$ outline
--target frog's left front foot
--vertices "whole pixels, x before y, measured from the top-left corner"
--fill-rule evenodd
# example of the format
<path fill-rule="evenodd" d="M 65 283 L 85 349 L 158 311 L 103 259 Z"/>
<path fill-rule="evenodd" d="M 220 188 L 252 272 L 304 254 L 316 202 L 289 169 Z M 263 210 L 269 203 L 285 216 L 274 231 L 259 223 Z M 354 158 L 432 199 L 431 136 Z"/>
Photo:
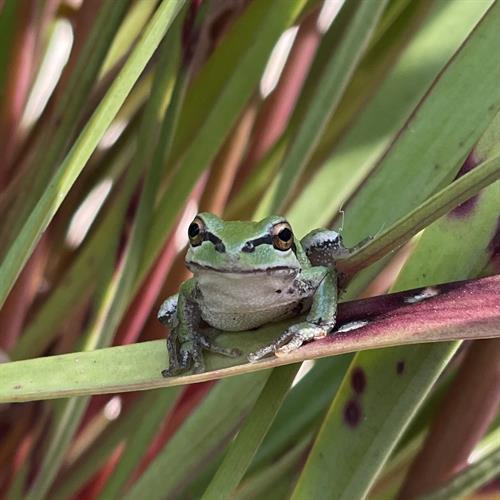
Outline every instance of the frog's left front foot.
<path fill-rule="evenodd" d="M 191 370 L 194 373 L 202 373 L 205 369 L 201 347 L 196 343 L 190 340 L 180 343 L 180 346 L 177 346 L 177 342 L 175 336 L 175 332 L 172 332 L 167 339 L 167 347 L 169 355 L 169 367 L 161 372 L 164 378 L 182 375 Z"/>
<path fill-rule="evenodd" d="M 226 348 L 218 345 L 207 335 L 198 334 L 195 340 L 184 341 L 177 349 L 175 333 L 167 338 L 167 346 L 169 354 L 170 364 L 169 368 L 162 371 L 162 374 L 165 378 L 182 375 L 191 370 L 194 373 L 202 373 L 206 370 L 203 358 L 203 350 L 234 358 L 242 355 L 241 350 Z"/>
<path fill-rule="evenodd" d="M 278 338 L 270 344 L 248 355 L 249 362 L 255 362 L 271 354 L 279 355 L 285 355 L 299 348 L 306 342 L 325 337 L 333 327 L 333 325 L 323 325 L 319 326 L 309 322 L 303 322 L 290 327 Z"/>

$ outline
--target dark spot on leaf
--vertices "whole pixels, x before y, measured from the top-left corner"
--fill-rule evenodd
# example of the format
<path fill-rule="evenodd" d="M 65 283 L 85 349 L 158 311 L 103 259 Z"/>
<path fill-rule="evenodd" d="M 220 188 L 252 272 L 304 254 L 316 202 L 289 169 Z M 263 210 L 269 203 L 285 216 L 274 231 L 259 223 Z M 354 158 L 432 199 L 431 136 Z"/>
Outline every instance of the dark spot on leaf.
<path fill-rule="evenodd" d="M 17 390 L 22 388 L 22 385 L 18 384 L 16 384 L 15 386 L 14 384 L 14 389 L 15 389 Z"/>
<path fill-rule="evenodd" d="M 398 375 L 402 375 L 404 373 L 405 367 L 405 362 L 403 361 L 398 361 L 396 365 L 396 371 Z"/>
<path fill-rule="evenodd" d="M 359 395 L 363 393 L 365 389 L 366 385 L 366 377 L 365 373 L 362 368 L 357 367 L 353 372 L 351 376 L 351 385 L 355 393 Z"/>
<path fill-rule="evenodd" d="M 477 195 L 472 197 L 456 207 L 450 214 L 456 217 L 462 217 L 466 216 L 471 212 L 472 212 L 477 202 L 478 197 Z"/>
<path fill-rule="evenodd" d="M 470 214 L 473 210 L 476 204 L 478 199 L 478 195 L 475 195 L 461 204 L 451 211 L 449 215 L 455 217 L 459 218 L 464 217 Z M 464 162 L 457 175 L 456 178 L 459 178 L 474 169 L 480 162 L 478 158 L 477 159 L 472 151 Z"/>
<path fill-rule="evenodd" d="M 362 410 L 360 405 L 358 401 L 351 399 L 346 404 L 344 408 L 344 419 L 347 425 L 351 427 L 356 427 L 360 423 L 362 415 Z"/>

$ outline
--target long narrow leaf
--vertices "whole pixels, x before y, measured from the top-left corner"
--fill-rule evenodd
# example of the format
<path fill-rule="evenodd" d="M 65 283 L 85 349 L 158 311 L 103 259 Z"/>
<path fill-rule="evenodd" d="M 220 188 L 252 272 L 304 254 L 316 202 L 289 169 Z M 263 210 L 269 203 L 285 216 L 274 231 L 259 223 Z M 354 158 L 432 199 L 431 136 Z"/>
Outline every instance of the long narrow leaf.
<path fill-rule="evenodd" d="M 287 153 L 281 170 L 278 184 L 273 199 L 271 211 L 275 211 L 284 206 L 298 180 L 300 174 L 319 140 L 320 135 L 337 106 L 348 82 L 358 63 L 361 58 L 387 2 L 380 0 L 376 2 L 361 1 L 355 10 L 354 16 L 334 56 L 324 69 L 324 73 L 318 84 L 317 91 Z"/>
<path fill-rule="evenodd" d="M 162 3 L 155 14 L 139 43 L 135 48 L 127 62 L 68 155 L 27 220 L 5 258 L 0 267 L 0 306 L 3 304 L 18 275 L 34 248 L 36 243 L 59 207 L 71 187 L 80 173 L 136 81 L 183 3 L 183 0 L 169 0 Z"/>
<path fill-rule="evenodd" d="M 268 430 L 298 370 L 301 365 L 291 365 L 291 366 L 275 369 L 269 378 L 251 413 L 228 450 L 223 461 L 203 496 L 203 500 L 214 500 L 232 498 L 233 491 L 238 485 L 250 464 L 252 459 Z"/>
<path fill-rule="evenodd" d="M 381 297 L 341 304 L 339 315 L 339 323 L 369 319 L 368 324 L 352 332 L 339 333 L 311 343 L 288 355 L 269 359 L 255 364 L 246 364 L 243 359 L 228 359 L 215 355 L 206 354 L 207 372 L 200 374 L 165 379 L 160 375 L 166 364 L 165 341 L 153 341 L 78 353 L 0 364 L 0 402 L 18 402 L 80 395 L 108 393 L 157 388 L 211 380 L 326 356 L 395 345 L 435 342 L 457 339 L 488 338 L 500 336 L 497 292 L 500 278 L 497 276 L 463 284 L 450 284 L 436 289 L 437 296 L 418 302 L 422 290 L 403 292 L 394 296 Z M 259 331 L 225 334 L 220 336 L 221 346 L 238 345 L 243 352 L 247 353 L 275 338 L 289 323 L 265 326 Z M 429 325 L 421 322 L 421 317 L 429 318 Z M 415 296 L 418 300 L 411 304 Z"/>

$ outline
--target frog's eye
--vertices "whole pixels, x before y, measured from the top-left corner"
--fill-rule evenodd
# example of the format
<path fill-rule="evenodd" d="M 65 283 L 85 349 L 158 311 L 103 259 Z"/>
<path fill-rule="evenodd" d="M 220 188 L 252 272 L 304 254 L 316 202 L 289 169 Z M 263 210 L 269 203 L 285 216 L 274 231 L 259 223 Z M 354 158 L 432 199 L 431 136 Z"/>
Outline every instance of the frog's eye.
<path fill-rule="evenodd" d="M 289 250 L 293 245 L 294 239 L 292 230 L 290 226 L 287 222 L 283 222 L 276 225 L 272 228 L 272 239 L 274 248 L 284 251 Z"/>
<path fill-rule="evenodd" d="M 191 246 L 198 246 L 204 241 L 205 225 L 201 218 L 195 216 L 195 218 L 190 225 L 188 229 L 188 235 Z"/>

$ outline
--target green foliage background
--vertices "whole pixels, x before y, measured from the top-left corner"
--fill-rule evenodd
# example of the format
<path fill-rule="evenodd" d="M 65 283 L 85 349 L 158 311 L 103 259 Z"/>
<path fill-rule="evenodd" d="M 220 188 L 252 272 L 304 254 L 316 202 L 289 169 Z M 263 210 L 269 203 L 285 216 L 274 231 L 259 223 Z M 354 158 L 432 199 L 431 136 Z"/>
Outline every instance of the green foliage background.
<path fill-rule="evenodd" d="M 287 216 L 299 237 L 315 227 L 342 227 L 347 245 L 374 235 L 369 244 L 339 266 L 345 276 L 344 300 L 498 275 L 500 211 L 500 5 L 499 0 L 347 0 L 325 29 L 326 8 L 336 2 L 313 0 L 86 0 L 80 5 L 64 0 L 3 0 L 0 9 L 0 281 L 0 429 L 0 498 L 99 498 L 381 498 L 457 498 L 477 491 L 500 472 L 497 424 L 500 345 L 497 338 L 460 345 L 461 338 L 499 337 L 499 315 L 494 306 L 497 277 L 480 283 L 466 299 L 477 305 L 459 326 L 460 304 L 450 311 L 438 308 L 418 323 L 420 336 L 411 335 L 408 322 L 385 323 L 385 341 L 370 337 L 360 350 L 331 342 L 305 347 L 294 357 L 251 365 L 207 355 L 207 374 L 170 380 L 159 377 L 167 362 L 163 330 L 155 319 L 158 304 L 187 277 L 182 262 L 186 222 L 198 210 L 209 210 L 227 218 L 249 219 L 279 212 Z M 44 74 L 42 68 L 62 22 L 74 34 L 69 58 L 53 89 L 45 89 L 47 103 L 29 123 L 27 106 Z M 267 96 L 260 91 L 262 76 L 278 39 L 292 27 L 298 28 L 276 86 Z M 92 192 L 104 182 L 110 187 L 81 242 L 70 245 L 68 232 Z M 222 335 L 221 342 L 251 350 L 283 329 L 278 323 L 254 332 Z M 121 410 L 111 417 L 109 411 L 118 401 Z M 446 321 L 455 327 L 446 337 Z M 463 441 L 459 450 L 449 443 Z"/>

